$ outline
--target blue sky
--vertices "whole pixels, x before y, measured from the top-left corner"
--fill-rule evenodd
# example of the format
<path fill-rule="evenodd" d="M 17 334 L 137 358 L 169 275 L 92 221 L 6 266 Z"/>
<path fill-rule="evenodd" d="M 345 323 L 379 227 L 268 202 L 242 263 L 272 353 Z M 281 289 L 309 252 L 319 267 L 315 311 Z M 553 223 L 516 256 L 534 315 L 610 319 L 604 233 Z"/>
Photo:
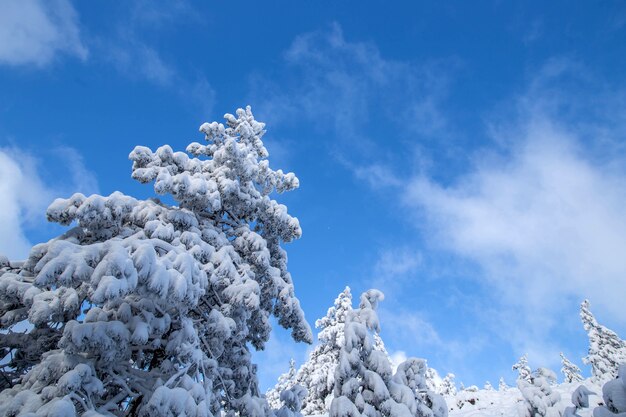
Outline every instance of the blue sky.
<path fill-rule="evenodd" d="M 580 361 L 588 344 L 577 314 L 581 300 L 588 297 L 599 321 L 626 335 L 626 214 L 626 7 L 619 1 L 573 2 L 445 2 L 347 1 L 191 2 L 25 1 L 11 0 L 0 4 L 0 252 L 23 258 L 32 244 L 52 238 L 63 229 L 45 223 L 45 208 L 54 198 L 75 192 L 108 194 L 116 190 L 141 198 L 152 196 L 152 188 L 131 181 L 128 154 L 137 145 L 156 147 L 166 143 L 178 150 L 201 138 L 197 126 L 250 103 L 257 118 L 267 123 L 266 143 L 273 167 L 297 173 L 302 188 L 279 198 L 301 222 L 304 237 L 286 247 L 297 293 L 310 323 L 323 314 L 346 284 L 357 294 L 373 285 L 388 295 L 380 310 L 383 339 L 392 354 L 424 357 L 442 373 L 454 372 L 465 385 L 515 378 L 509 367 L 526 351 L 531 365 L 559 368 L 559 350 L 589 373 Z M 266 388 L 287 368 L 289 356 L 302 363 L 308 346 L 292 344 L 285 332 L 276 331 L 265 352 L 259 355 L 262 387 Z"/>

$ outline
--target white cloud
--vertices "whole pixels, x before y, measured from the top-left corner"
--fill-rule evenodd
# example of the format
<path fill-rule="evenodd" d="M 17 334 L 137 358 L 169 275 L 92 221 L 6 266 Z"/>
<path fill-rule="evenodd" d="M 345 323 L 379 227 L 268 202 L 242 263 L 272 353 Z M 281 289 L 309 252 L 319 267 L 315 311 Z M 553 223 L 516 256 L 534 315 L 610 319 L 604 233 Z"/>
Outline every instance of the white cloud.
<path fill-rule="evenodd" d="M 424 211 L 428 229 L 441 247 L 474 261 L 482 267 L 487 284 L 501 298 L 507 320 L 513 319 L 521 340 L 531 343 L 544 339 L 550 328 L 559 323 L 558 315 L 567 302 L 589 298 L 598 309 L 623 320 L 625 309 L 622 296 L 626 290 L 626 216 L 623 209 L 626 205 L 626 176 L 623 170 L 614 169 L 617 157 L 606 155 L 610 160 L 600 164 L 588 156 L 575 135 L 548 122 L 534 122 L 523 128 L 523 138 L 503 156 L 482 157 L 470 172 L 451 185 L 444 186 L 424 176 L 415 178 L 406 192 L 407 203 Z"/>
<path fill-rule="evenodd" d="M 58 149 L 51 153 L 49 162 L 61 164 L 68 170 L 70 180 L 62 179 L 62 184 L 52 183 L 42 174 L 43 168 L 38 159 L 28 153 L 15 148 L 0 148 L 0 193 L 2 200 L 0 207 L 0 252 L 11 259 L 22 259 L 26 257 L 32 245 L 27 236 L 27 230 L 37 227 L 41 227 L 46 222 L 45 211 L 48 205 L 57 197 L 75 192 L 81 192 L 86 193 L 97 192 L 97 182 L 94 176 L 86 169 L 78 152 L 72 148 L 63 147 Z"/>
<path fill-rule="evenodd" d="M 33 64 L 40 67 L 51 63 L 57 54 L 62 53 L 78 57 L 83 60 L 87 58 L 88 51 L 81 40 L 77 15 L 69 0 L 5 0 L 0 3 L 0 64 L 19 65 Z"/>

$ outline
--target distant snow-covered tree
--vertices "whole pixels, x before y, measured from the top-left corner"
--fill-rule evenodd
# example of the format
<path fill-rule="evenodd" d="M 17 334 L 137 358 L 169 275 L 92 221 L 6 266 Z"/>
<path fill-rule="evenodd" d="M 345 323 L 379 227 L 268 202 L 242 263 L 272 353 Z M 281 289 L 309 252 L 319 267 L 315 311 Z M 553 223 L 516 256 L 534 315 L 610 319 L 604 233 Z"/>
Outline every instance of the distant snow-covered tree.
<path fill-rule="evenodd" d="M 164 145 L 154 152 L 143 146 L 131 151 L 132 177 L 142 183 L 154 182 L 155 193 L 170 196 L 177 204 L 170 205 L 155 199 L 141 201 L 116 192 L 107 197 L 76 194 L 68 199 L 56 199 L 47 210 L 48 220 L 65 225 L 77 225 L 62 236 L 34 247 L 23 265 L 4 262 L 0 270 L 0 344 L 13 372 L 0 396 L 0 416 L 28 415 L 139 416 L 267 416 L 272 413 L 258 390 L 255 365 L 251 362 L 250 346 L 261 350 L 270 335 L 269 317 L 273 314 L 297 341 L 311 341 L 311 332 L 298 302 L 281 244 L 301 237 L 300 223 L 270 196 L 299 187 L 295 174 L 271 170 L 262 140 L 265 125 L 255 120 L 249 107 L 225 116 L 226 126 L 215 122 L 199 127 L 209 144 L 191 143 L 184 154 Z M 22 334 L 19 328 L 31 329 Z"/>
<path fill-rule="evenodd" d="M 435 368 L 427 367 L 425 376 L 426 380 L 426 386 L 432 391 L 439 394 L 442 394 L 442 388 L 443 380 Z"/>
<path fill-rule="evenodd" d="M 457 389 L 455 381 L 455 376 L 453 373 L 449 373 L 443 378 L 442 385 L 441 394 L 444 395 L 454 396 L 457 392 Z"/>
<path fill-rule="evenodd" d="M 588 333 L 589 343 L 588 355 L 583 358 L 583 362 L 592 366 L 592 380 L 597 383 L 611 379 L 617 376 L 619 365 L 626 362 L 626 343 L 613 331 L 598 323 L 589 308 L 589 300 L 584 300 L 581 305 L 580 315 L 584 328 Z"/>
<path fill-rule="evenodd" d="M 525 401 L 519 407 L 519 411 L 520 417 L 560 417 L 561 414 L 557 405 L 560 400 L 560 395 L 552 390 L 550 385 L 556 381 L 556 374 L 551 370 L 544 368 L 538 368 L 530 377 L 530 382 L 523 377 L 518 378 L 517 383 L 520 390 Z"/>
<path fill-rule="evenodd" d="M 500 377 L 498 386 L 498 390 L 502 392 L 507 390 L 509 387 L 506 383 L 503 377 Z"/>
<path fill-rule="evenodd" d="M 605 383 L 602 389 L 604 403 L 605 404 L 594 409 L 593 414 L 594 417 L 622 417 L 626 416 L 626 364 L 621 364 L 618 370 L 618 374 L 615 379 L 613 379 Z"/>
<path fill-rule="evenodd" d="M 560 354 L 562 366 L 561 371 L 564 376 L 564 382 L 572 383 L 573 382 L 579 382 L 583 380 L 583 379 L 580 373 L 581 371 L 579 367 L 567 359 L 562 352 Z"/>
<path fill-rule="evenodd" d="M 518 370 L 518 379 L 523 379 L 530 383 L 531 379 L 531 370 L 528 364 L 526 353 L 520 357 L 517 363 L 512 366 L 512 370 Z"/>
<path fill-rule="evenodd" d="M 447 406 L 443 398 L 427 388 L 425 378 L 427 367 L 424 360 L 412 358 L 400 364 L 393 377 L 390 364 L 385 354 L 375 350 L 372 332 L 379 332 L 379 323 L 376 311 L 377 303 L 384 298 L 379 290 L 370 290 L 362 294 L 360 308 L 347 315 L 344 332 L 345 342 L 340 353 L 339 364 L 336 370 L 334 394 L 329 413 L 330 417 L 364 416 L 371 417 L 383 416 L 390 417 L 412 416 L 419 417 L 447 416 Z"/>
<path fill-rule="evenodd" d="M 484 386 L 484 390 L 490 391 L 494 391 L 495 390 L 490 381 L 486 381 L 485 385 Z"/>
<path fill-rule="evenodd" d="M 295 362 L 293 358 L 289 362 L 289 370 L 285 373 L 280 375 L 277 383 L 274 387 L 267 391 L 266 396 L 269 406 L 273 409 L 277 410 L 282 407 L 281 394 L 284 391 L 291 388 L 296 385 L 295 379 L 296 375 Z"/>

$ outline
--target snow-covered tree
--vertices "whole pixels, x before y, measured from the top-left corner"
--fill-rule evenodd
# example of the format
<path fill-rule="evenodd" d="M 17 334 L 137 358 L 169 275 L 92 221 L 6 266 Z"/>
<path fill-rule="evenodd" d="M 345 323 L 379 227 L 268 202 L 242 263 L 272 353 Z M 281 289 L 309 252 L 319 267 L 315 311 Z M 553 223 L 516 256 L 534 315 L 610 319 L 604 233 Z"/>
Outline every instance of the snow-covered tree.
<path fill-rule="evenodd" d="M 303 402 L 302 412 L 304 415 L 323 414 L 328 412 L 333 391 L 335 370 L 339 361 L 339 354 L 344 343 L 344 327 L 347 314 L 352 310 L 352 295 L 349 287 L 346 287 L 335 300 L 333 306 L 328 309 L 326 316 L 317 320 L 315 324 L 320 330 L 318 337 L 319 343 L 310 354 L 307 361 L 298 369 L 295 382 L 307 389 L 308 393 Z"/>
<path fill-rule="evenodd" d="M 449 373 L 443 378 L 442 385 L 441 394 L 444 395 L 448 395 L 452 396 L 456 395 L 457 391 L 457 389 L 455 381 L 455 376 L 453 373 Z"/>
<path fill-rule="evenodd" d="M 506 391 L 509 387 L 506 383 L 503 377 L 500 377 L 498 386 L 498 390 L 502 392 Z"/>
<path fill-rule="evenodd" d="M 269 406 L 273 409 L 277 410 L 281 408 L 282 404 L 281 397 L 281 393 L 291 388 L 296 385 L 295 378 L 296 380 L 296 375 L 295 360 L 292 358 L 289 363 L 289 370 L 285 373 L 280 375 L 277 383 L 274 387 L 267 391 L 266 396 Z M 297 410 L 300 411 L 300 408 Z"/>
<path fill-rule="evenodd" d="M 525 401 L 520 405 L 518 410 L 521 417 L 560 417 L 560 413 L 558 409 L 557 405 L 560 400 L 560 395 L 552 390 L 551 385 L 556 379 L 556 374 L 551 370 L 544 368 L 538 368 L 534 373 L 530 375 L 530 382 L 523 377 L 518 378 L 517 383 L 520 390 Z"/>
<path fill-rule="evenodd" d="M 361 295 L 360 309 L 351 311 L 347 316 L 344 331 L 345 343 L 340 353 L 339 363 L 335 375 L 334 397 L 331 404 L 329 417 L 363 416 L 372 417 L 447 416 L 447 407 L 442 397 L 427 389 L 425 378 L 427 367 L 424 360 L 412 358 L 400 364 L 395 374 L 392 376 L 391 366 L 385 354 L 375 350 L 372 332 L 379 332 L 379 323 L 376 311 L 377 303 L 384 298 L 379 290 L 369 290 Z"/>
<path fill-rule="evenodd" d="M 442 394 L 442 386 L 443 380 L 435 368 L 427 367 L 426 374 L 425 373 L 426 381 L 426 385 L 428 389 L 435 392 L 435 393 Z"/>
<path fill-rule="evenodd" d="M 264 398 L 259 394 L 255 366 L 251 363 L 250 348 L 262 349 L 270 334 L 269 316 L 274 314 L 281 326 L 291 329 L 294 340 L 311 342 L 311 332 L 298 302 L 281 244 L 301 237 L 300 223 L 270 196 L 299 187 L 295 174 L 271 170 L 263 144 L 264 124 L 256 121 L 249 108 L 237 110 L 237 116 L 225 114 L 226 126 L 215 122 L 199 127 L 209 144 L 191 143 L 185 152 L 174 152 L 167 144 L 154 152 L 145 147 L 136 147 L 129 156 L 133 162 L 132 177 L 142 183 L 154 182 L 155 193 L 172 196 L 175 206 L 154 199 L 143 201 L 116 192 L 108 196 L 74 194 L 70 199 L 56 199 L 47 210 L 48 220 L 65 225 L 76 224 L 66 234 L 33 248 L 24 264 L 4 264 L 0 270 L 0 346 L 10 357 L 9 367 L 17 372 L 0 395 L 0 417 L 36 413 L 41 416 L 72 415 L 206 416 L 217 415 L 267 416 L 271 413 Z M 30 330 L 20 334 L 25 322 Z"/>
<path fill-rule="evenodd" d="M 327 414 L 333 397 L 335 381 L 335 371 L 339 361 L 339 354 L 345 343 L 344 330 L 347 315 L 352 311 L 352 296 L 350 288 L 346 287 L 336 298 L 333 306 L 328 309 L 326 316 L 316 321 L 316 327 L 321 329 L 318 335 L 319 343 L 310 354 L 308 360 L 298 369 L 295 380 L 286 389 L 297 383 L 307 389 L 308 393 L 303 402 L 302 414 L 307 415 Z M 389 356 L 382 339 L 378 333 L 373 333 L 374 344 L 372 349 L 382 352 L 390 362 Z"/>
<path fill-rule="evenodd" d="M 282 391 L 280 394 L 280 401 L 285 404 L 276 412 L 276 417 L 302 417 L 301 411 L 303 400 L 307 396 L 307 392 L 305 388 L 296 384 L 290 388 Z"/>
<path fill-rule="evenodd" d="M 577 412 L 582 409 L 589 407 L 589 395 L 594 395 L 596 394 L 583 385 L 581 385 L 572 393 L 571 400 L 574 406 L 570 407 L 566 407 L 563 414 L 563 417 L 581 417 Z"/>
<path fill-rule="evenodd" d="M 580 315 L 584 328 L 588 333 L 589 343 L 588 355 L 583 358 L 583 362 L 592 366 L 592 380 L 597 383 L 611 379 L 616 377 L 619 365 L 626 362 L 626 343 L 613 331 L 598 323 L 589 308 L 589 300 L 584 300 L 581 305 Z"/>
<path fill-rule="evenodd" d="M 523 379 L 530 383 L 531 379 L 531 370 L 528 364 L 526 353 L 520 357 L 517 363 L 512 366 L 512 370 L 518 370 L 518 379 Z"/>
<path fill-rule="evenodd" d="M 626 363 L 619 366 L 617 377 L 605 383 L 602 389 L 602 392 L 604 403 L 603 405 L 594 409 L 593 414 L 594 417 L 622 417 L 626 416 Z"/>
<path fill-rule="evenodd" d="M 564 376 L 564 382 L 572 383 L 573 382 L 579 382 L 583 380 L 583 379 L 580 373 L 581 371 L 579 367 L 567 359 L 562 352 L 560 354 L 562 366 L 561 371 Z"/>
<path fill-rule="evenodd" d="M 494 391 L 494 388 L 490 382 L 491 381 L 486 381 L 485 385 L 484 386 L 484 390 L 490 391 Z"/>

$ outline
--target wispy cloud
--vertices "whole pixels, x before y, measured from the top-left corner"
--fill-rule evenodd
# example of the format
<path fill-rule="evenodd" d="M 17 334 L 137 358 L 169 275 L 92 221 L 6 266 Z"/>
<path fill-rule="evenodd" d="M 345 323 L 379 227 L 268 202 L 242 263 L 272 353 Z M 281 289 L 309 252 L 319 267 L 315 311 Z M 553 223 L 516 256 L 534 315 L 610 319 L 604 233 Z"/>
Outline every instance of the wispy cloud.
<path fill-rule="evenodd" d="M 514 117 L 503 116 L 489 125 L 497 146 L 476 151 L 472 168 L 451 183 L 442 184 L 426 174 L 414 176 L 404 193 L 404 202 L 414 210 L 416 224 L 428 233 L 434 246 L 476 263 L 483 273 L 475 277 L 491 294 L 485 294 L 491 307 L 487 319 L 498 334 L 511 342 L 517 352 L 528 351 L 539 363 L 550 364 L 556 361 L 559 348 L 551 333 L 558 326 L 577 321 L 576 306 L 584 298 L 590 298 L 596 309 L 624 322 L 624 306 L 620 295 L 626 291 L 626 260 L 626 217 L 622 209 L 626 203 L 626 158 L 620 144 L 624 134 L 622 93 L 605 94 L 597 89 L 595 95 L 587 95 L 584 88 L 592 80 L 577 65 L 566 60 L 552 60 L 537 73 L 526 93 L 508 104 Z M 579 82 L 577 97 L 562 87 L 571 82 Z M 594 103 L 590 109 L 583 101 Z M 608 112 L 604 114 L 598 112 L 598 107 Z"/>
<path fill-rule="evenodd" d="M 14 147 L 12 148 L 0 148 L 0 193 L 3 197 L 0 211 L 0 252 L 12 259 L 24 259 L 28 254 L 33 243 L 28 240 L 26 231 L 42 227 L 46 224 L 45 212 L 46 208 L 55 198 L 77 192 L 88 194 L 98 191 L 98 185 L 94 176 L 85 166 L 80 155 L 75 149 L 66 147 L 54 149 L 46 155 L 48 162 L 67 168 L 62 181 L 51 182 L 45 173 L 46 169 L 38 158 L 29 152 Z"/>
<path fill-rule="evenodd" d="M 17 65 L 34 65 L 40 67 L 50 64 L 60 54 L 72 55 L 84 60 L 88 55 L 88 50 L 81 38 L 77 13 L 68 0 L 8 0 L 0 2 L 0 64 Z"/>
<path fill-rule="evenodd" d="M 421 138 L 430 138 L 450 130 L 446 116 L 440 110 L 440 104 L 446 98 L 449 79 L 448 75 L 456 66 L 456 61 L 452 59 L 422 63 L 405 62 L 386 58 L 374 44 L 347 40 L 338 24 L 333 24 L 330 29 L 303 34 L 295 39 L 283 56 L 287 71 L 280 78 L 280 83 L 272 82 L 258 74 L 251 79 L 251 102 L 258 103 L 263 119 L 274 124 L 288 125 L 303 118 L 314 121 L 314 128 L 331 137 L 327 145 L 339 152 L 339 157 L 347 160 L 362 157 L 384 159 L 395 156 L 380 154 L 384 143 L 382 120 L 388 124 L 388 134 Z"/>

